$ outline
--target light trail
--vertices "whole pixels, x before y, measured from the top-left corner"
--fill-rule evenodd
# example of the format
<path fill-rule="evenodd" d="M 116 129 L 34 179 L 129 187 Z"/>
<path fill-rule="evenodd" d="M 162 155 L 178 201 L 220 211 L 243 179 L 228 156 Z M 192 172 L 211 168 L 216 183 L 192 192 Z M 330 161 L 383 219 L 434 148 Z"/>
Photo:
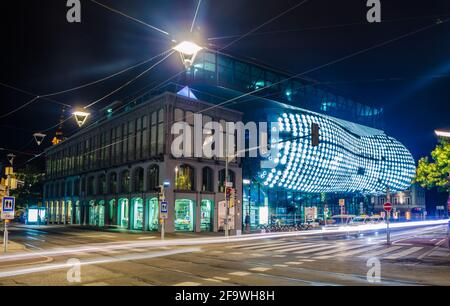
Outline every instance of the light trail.
<path fill-rule="evenodd" d="M 126 261 L 141 260 L 174 255 L 188 253 L 196 252 L 200 251 L 200 248 L 191 248 L 187 249 L 175 250 L 159 252 L 149 254 L 127 255 L 123 255 L 112 258 L 97 259 L 91 259 L 83 261 L 80 261 L 80 266 L 84 266 L 100 264 L 107 264 Z M 59 264 L 43 265 L 36 267 L 28 268 L 11 270 L 0 272 L 0 278 L 16 276 L 29 274 L 49 271 L 54 270 L 66 269 L 70 269 L 74 267 L 74 265 L 66 263 Z"/>
<path fill-rule="evenodd" d="M 80 246 L 68 248 L 53 249 L 46 251 L 30 253 L 18 253 L 11 255 L 6 255 L 0 256 L 0 262 L 12 261 L 29 258 L 51 256 L 59 256 L 71 254 L 96 252 L 100 252 L 110 250 L 120 250 L 134 248 L 181 246 L 194 246 L 241 242 L 277 238 L 300 237 L 317 235 L 342 233 L 359 232 L 378 230 L 386 230 L 386 224 L 379 224 L 375 225 L 370 225 L 350 226 L 335 228 L 328 227 L 325 229 L 314 230 L 303 232 L 287 232 L 250 234 L 245 236 L 202 238 L 176 239 L 161 241 L 133 241 L 92 244 L 89 246 Z M 403 222 L 401 223 L 391 224 L 391 228 L 405 228 L 442 225 L 447 224 L 450 220 L 433 220 L 431 221 Z"/>

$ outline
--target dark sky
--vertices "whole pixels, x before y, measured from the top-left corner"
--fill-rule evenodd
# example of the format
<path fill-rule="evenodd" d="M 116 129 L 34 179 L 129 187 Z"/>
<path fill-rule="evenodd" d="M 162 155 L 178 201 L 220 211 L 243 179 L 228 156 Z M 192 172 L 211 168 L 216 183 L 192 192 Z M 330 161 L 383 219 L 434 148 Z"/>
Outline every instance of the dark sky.
<path fill-rule="evenodd" d="M 107 76 L 170 48 L 171 44 L 167 37 L 140 24 L 106 10 L 88 0 L 82 0 L 82 24 L 69 24 L 66 20 L 66 0 L 5 0 L 0 2 L 2 45 L 0 81 L 39 94 L 43 94 L 66 89 Z M 322 82 L 330 82 L 329 87 L 341 94 L 370 105 L 383 106 L 386 110 L 386 132 L 398 139 L 407 146 L 416 158 L 427 154 L 436 144 L 433 129 L 450 127 L 450 22 L 443 24 L 314 72 L 308 76 Z M 248 36 L 232 45 L 226 52 L 250 58 L 296 73 L 302 72 L 421 28 L 450 18 L 450 0 L 413 1 L 409 0 L 382 0 L 382 24 L 368 24 L 366 20 L 366 0 L 311 0 L 303 5 L 259 30 L 262 34 Z M 231 35 L 242 35 L 280 13 L 295 5 L 300 0 L 203 0 L 195 31 L 202 39 Z M 166 31 L 178 39 L 189 30 L 198 0 L 97 0 Z M 39 101 L 7 118 L 0 119 L 1 136 L 0 147 L 35 152 L 42 150 L 31 142 L 32 133 L 56 124 L 61 112 L 61 106 L 44 100 Z M 52 98 L 74 106 L 83 106 L 116 88 L 137 74 L 140 68 L 96 86 Z M 25 103 L 33 97 L 0 87 L 1 107 L 0 116 Z M 157 71 L 147 75 L 127 90 L 120 92 L 112 98 L 123 98 L 125 94 L 162 79 Z M 180 70 L 179 59 L 173 56 L 162 69 L 173 71 Z M 213 40 L 216 46 L 224 46 L 233 39 Z M 65 127 L 67 133 L 76 129 L 72 122 Z"/>

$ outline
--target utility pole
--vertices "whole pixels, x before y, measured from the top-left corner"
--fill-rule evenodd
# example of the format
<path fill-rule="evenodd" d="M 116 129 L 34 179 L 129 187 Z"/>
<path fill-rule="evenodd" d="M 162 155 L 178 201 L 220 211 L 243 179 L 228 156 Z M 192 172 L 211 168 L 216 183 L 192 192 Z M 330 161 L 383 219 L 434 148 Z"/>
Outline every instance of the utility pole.
<path fill-rule="evenodd" d="M 229 164 L 228 155 L 226 155 L 225 160 L 225 178 L 224 180 L 225 184 L 224 188 L 225 200 L 226 212 L 226 216 L 224 224 L 225 228 L 225 237 L 228 237 L 229 235 L 229 205 L 227 192 L 228 188 L 228 172 Z"/>
<path fill-rule="evenodd" d="M 10 195 L 11 174 L 13 171 L 13 166 L 15 155 L 13 154 L 9 154 L 8 157 L 9 161 L 11 165 L 10 169 L 6 168 L 7 174 L 7 179 L 5 189 L 5 193 L 6 197 L 9 197 Z M 9 220 L 4 219 L 4 230 L 3 245 L 3 249 L 4 253 L 7 253 L 8 247 L 8 224 Z"/>

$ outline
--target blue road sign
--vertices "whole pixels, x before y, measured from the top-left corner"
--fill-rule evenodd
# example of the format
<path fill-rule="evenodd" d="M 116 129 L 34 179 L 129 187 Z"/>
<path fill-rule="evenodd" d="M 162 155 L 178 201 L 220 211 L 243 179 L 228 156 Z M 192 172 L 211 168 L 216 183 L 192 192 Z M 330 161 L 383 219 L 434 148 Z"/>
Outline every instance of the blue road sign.
<path fill-rule="evenodd" d="M 13 197 L 4 197 L 2 201 L 2 206 L 1 219 L 10 220 L 14 219 L 15 203 L 15 198 Z"/>
<path fill-rule="evenodd" d="M 161 213 L 165 213 L 164 214 L 168 213 L 168 202 L 166 201 L 162 201 L 161 204 L 161 210 L 160 208 Z"/>

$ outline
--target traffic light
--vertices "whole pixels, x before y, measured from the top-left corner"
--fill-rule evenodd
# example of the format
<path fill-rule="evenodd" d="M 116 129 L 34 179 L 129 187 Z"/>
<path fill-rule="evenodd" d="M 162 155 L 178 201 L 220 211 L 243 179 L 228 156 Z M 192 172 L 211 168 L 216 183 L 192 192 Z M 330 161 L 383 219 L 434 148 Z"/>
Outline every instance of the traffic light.
<path fill-rule="evenodd" d="M 312 123 L 311 128 L 311 129 L 312 147 L 316 147 L 319 146 L 319 130 L 320 128 L 318 124 L 316 123 Z"/>

